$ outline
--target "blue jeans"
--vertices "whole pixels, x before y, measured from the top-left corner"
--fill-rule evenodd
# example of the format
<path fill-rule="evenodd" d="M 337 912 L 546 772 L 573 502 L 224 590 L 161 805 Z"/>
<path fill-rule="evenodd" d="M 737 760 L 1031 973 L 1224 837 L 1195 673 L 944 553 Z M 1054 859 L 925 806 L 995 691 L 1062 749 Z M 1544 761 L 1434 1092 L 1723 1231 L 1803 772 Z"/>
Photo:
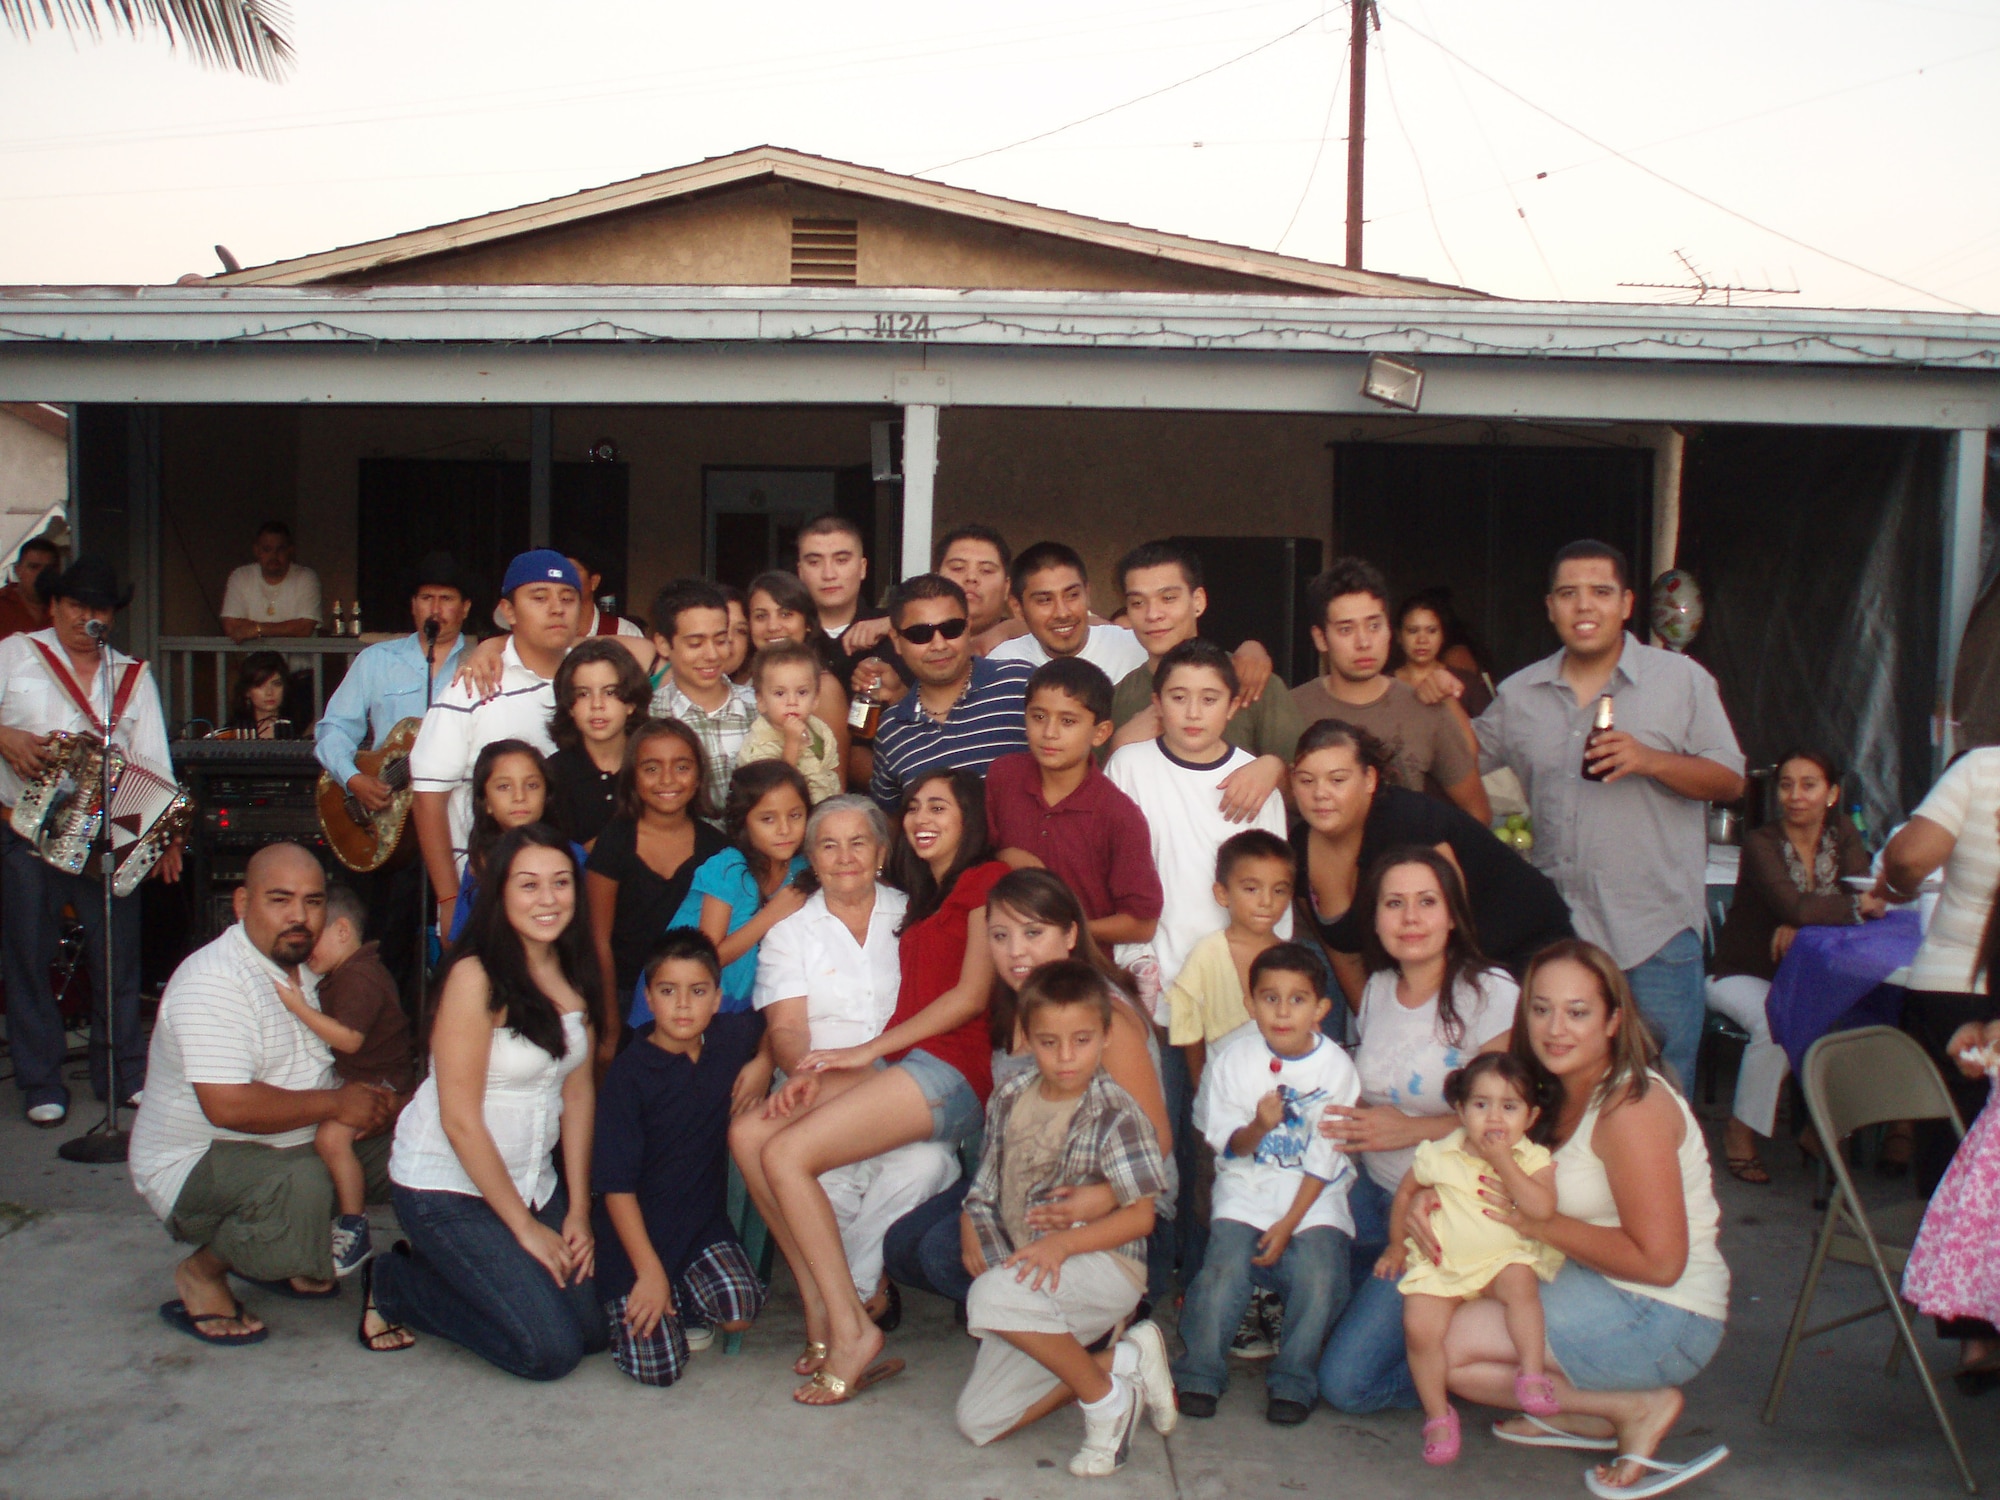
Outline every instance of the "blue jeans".
<path fill-rule="evenodd" d="M 889 1227 L 884 1240 L 884 1265 L 887 1273 L 896 1283 L 964 1304 L 973 1280 L 964 1268 L 959 1228 L 961 1208 L 971 1182 L 962 1176 L 958 1182 L 905 1214 Z"/>
<path fill-rule="evenodd" d="M 1252 1264 L 1261 1230 L 1241 1221 L 1219 1218 L 1210 1222 L 1205 1262 L 1185 1297 L 1179 1328 L 1186 1351 L 1172 1368 L 1178 1389 L 1220 1397 L 1227 1388 L 1227 1352 L 1257 1286 L 1276 1292 L 1285 1304 L 1278 1354 L 1266 1370 L 1267 1396 L 1313 1406 L 1320 1392 L 1316 1371 L 1326 1333 L 1348 1299 L 1350 1236 L 1336 1229 L 1321 1226 L 1296 1233 L 1276 1265 L 1261 1268 Z"/>
<path fill-rule="evenodd" d="M 1638 1007 L 1658 1041 L 1674 1082 L 1685 1097 L 1693 1098 L 1694 1080 L 1706 1007 L 1706 997 L 1701 934 L 1692 928 L 1676 934 L 1652 956 L 1625 972 Z"/>
<path fill-rule="evenodd" d="M 1348 1201 L 1357 1228 L 1351 1262 L 1351 1296 L 1338 1318 L 1327 1341 L 1318 1369 L 1319 1391 L 1331 1406 L 1353 1415 L 1394 1408 L 1413 1409 L 1420 1405 L 1407 1363 L 1403 1319 L 1403 1298 L 1395 1282 L 1375 1278 L 1372 1268 L 1387 1244 L 1387 1219 L 1392 1196 L 1363 1170 L 1350 1192 Z"/>
<path fill-rule="evenodd" d="M 1160 1047 L 1163 1101 L 1174 1138 L 1174 1152 L 1179 1181 L 1179 1193 L 1175 1217 L 1157 1221 L 1148 1247 L 1149 1291 L 1156 1302 L 1164 1302 L 1166 1289 L 1163 1268 L 1177 1266 L 1181 1288 L 1191 1287 L 1202 1264 L 1208 1229 L 1197 1213 L 1195 1188 L 1197 1165 L 1195 1138 L 1190 1125 L 1194 1090 L 1182 1048 L 1162 1043 Z"/>
<path fill-rule="evenodd" d="M 102 883 L 64 873 L 40 859 L 33 846 L 8 827 L 0 827 L 0 960 L 7 1000 L 7 1035 L 25 1108 L 71 1102 L 61 1071 L 67 1048 L 64 1026 L 51 983 L 64 903 L 73 907 L 86 938 L 82 960 L 92 979 L 89 1069 L 93 1091 L 100 1100 L 110 1097 L 110 1052 L 105 1038 L 104 907 Z M 121 1099 L 144 1087 L 148 1051 L 139 1004 L 140 898 L 136 892 L 112 902 L 113 950 L 117 1089 Z"/>
<path fill-rule="evenodd" d="M 1724 1330 L 1724 1322 L 1617 1286 L 1597 1272 L 1568 1260 L 1553 1281 L 1541 1288 L 1549 1349 L 1572 1384 L 1579 1390 L 1648 1390 L 1685 1385 L 1706 1366 L 1718 1349 Z"/>
<path fill-rule="evenodd" d="M 592 1280 L 559 1287 L 549 1271 L 523 1248 L 482 1197 L 446 1191 L 416 1190 L 394 1185 L 391 1199 L 413 1253 L 408 1257 L 392 1253 L 375 1260 L 374 1287 L 378 1310 L 389 1320 L 456 1343 L 510 1373 L 532 1380 L 555 1380 L 572 1372 L 585 1355 L 608 1349 L 608 1326 Z M 562 1186 L 533 1217 L 559 1234 L 567 1208 L 566 1190 Z"/>

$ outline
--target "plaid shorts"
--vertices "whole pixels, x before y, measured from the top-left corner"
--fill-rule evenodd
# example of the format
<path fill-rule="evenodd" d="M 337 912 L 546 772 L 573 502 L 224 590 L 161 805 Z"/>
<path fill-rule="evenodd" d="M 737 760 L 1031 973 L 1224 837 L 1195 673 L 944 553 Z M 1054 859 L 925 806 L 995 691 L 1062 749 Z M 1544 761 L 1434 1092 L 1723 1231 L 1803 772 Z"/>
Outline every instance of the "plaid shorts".
<path fill-rule="evenodd" d="M 701 1252 L 673 1283 L 674 1314 L 663 1316 L 650 1336 L 636 1337 L 624 1320 L 628 1297 L 622 1296 L 605 1302 L 613 1360 L 619 1369 L 642 1384 L 664 1388 L 678 1381 L 691 1357 L 684 1329 L 687 1323 L 710 1326 L 754 1320 L 767 1296 L 742 1246 L 733 1239 L 714 1242 Z"/>

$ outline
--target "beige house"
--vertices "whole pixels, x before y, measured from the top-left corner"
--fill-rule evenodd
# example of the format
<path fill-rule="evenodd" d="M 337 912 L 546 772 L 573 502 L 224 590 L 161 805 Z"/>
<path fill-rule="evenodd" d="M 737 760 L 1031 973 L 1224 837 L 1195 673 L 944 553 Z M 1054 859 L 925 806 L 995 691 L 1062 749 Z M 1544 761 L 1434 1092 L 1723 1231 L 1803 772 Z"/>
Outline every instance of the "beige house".
<path fill-rule="evenodd" d="M 63 408 L 40 402 L 0 403 L 0 578 L 10 578 L 14 557 L 25 540 L 52 530 L 59 540 L 67 542 L 66 510 L 69 496 L 69 415 Z"/>

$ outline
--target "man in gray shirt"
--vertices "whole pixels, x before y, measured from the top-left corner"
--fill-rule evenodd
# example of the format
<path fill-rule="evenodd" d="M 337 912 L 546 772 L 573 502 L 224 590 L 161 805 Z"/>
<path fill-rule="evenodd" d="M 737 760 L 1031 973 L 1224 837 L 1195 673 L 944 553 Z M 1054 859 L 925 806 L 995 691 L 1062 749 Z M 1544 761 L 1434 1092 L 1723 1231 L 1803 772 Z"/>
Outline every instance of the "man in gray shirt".
<path fill-rule="evenodd" d="M 1603 542 L 1579 541 L 1559 550 L 1551 569 L 1547 609 L 1563 649 L 1504 680 L 1492 705 L 1475 721 L 1483 772 L 1509 766 L 1526 789 L 1534 819 L 1533 862 L 1556 883 L 1569 904 L 1578 934 L 1606 949 L 1627 975 L 1636 999 L 1683 1091 L 1691 1092 L 1704 1014 L 1702 931 L 1705 922 L 1706 802 L 1731 802 L 1742 796 L 1744 759 L 1710 673 L 1686 657 L 1642 644 L 1624 628 L 1635 604 L 1624 555 Z M 1615 727 L 1594 745 L 1590 761 L 1601 782 L 1583 777 L 1584 748 L 1597 699 L 1612 696 Z"/>

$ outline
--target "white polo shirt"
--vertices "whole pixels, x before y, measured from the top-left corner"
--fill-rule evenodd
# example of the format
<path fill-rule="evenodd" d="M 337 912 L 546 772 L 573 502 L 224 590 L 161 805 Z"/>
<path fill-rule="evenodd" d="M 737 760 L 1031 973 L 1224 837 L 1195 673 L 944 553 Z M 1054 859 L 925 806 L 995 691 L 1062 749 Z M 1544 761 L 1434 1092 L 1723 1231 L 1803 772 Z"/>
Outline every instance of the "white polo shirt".
<path fill-rule="evenodd" d="M 134 1185 L 162 1221 L 170 1216 L 189 1175 L 216 1140 L 248 1141 L 276 1148 L 312 1144 L 315 1126 L 268 1134 L 251 1134 L 217 1127 L 203 1112 L 193 1085 L 262 1083 L 290 1091 L 336 1087 L 331 1051 L 285 1008 L 274 988 L 286 972 L 255 949 L 239 922 L 182 962 L 164 990 L 149 1050 L 146 1089 L 131 1135 L 128 1165 Z M 310 1004 L 317 1005 L 318 977 L 301 964 L 297 979 Z"/>
<path fill-rule="evenodd" d="M 1130 629 L 1108 623 L 1089 626 L 1086 644 L 1076 655 L 1104 670 L 1114 686 L 1132 671 L 1146 664 L 1148 654 Z M 1041 642 L 1030 633 L 1006 641 L 988 653 L 989 659 L 999 661 L 1020 660 L 1040 667 L 1051 659 Z"/>
<path fill-rule="evenodd" d="M 896 931 L 908 906 L 906 894 L 878 881 L 865 943 L 857 943 L 847 925 L 827 908 L 824 892 L 816 892 L 799 911 L 770 928 L 759 949 L 753 1004 L 758 1011 L 785 999 L 806 998 L 811 1048 L 823 1050 L 862 1045 L 882 1034 L 894 1012 L 900 987 L 899 944 Z"/>
<path fill-rule="evenodd" d="M 554 677 L 544 678 L 522 662 L 511 636 L 503 650 L 501 686 L 495 697 L 480 699 L 475 689 L 460 681 L 449 686 L 428 712 L 410 755 L 412 786 L 419 792 L 448 792 L 450 833 L 455 860 L 463 866 L 473 814 L 470 781 L 479 752 L 488 744 L 508 738 L 524 740 L 546 756 L 556 751 L 549 728 L 554 706 Z"/>

